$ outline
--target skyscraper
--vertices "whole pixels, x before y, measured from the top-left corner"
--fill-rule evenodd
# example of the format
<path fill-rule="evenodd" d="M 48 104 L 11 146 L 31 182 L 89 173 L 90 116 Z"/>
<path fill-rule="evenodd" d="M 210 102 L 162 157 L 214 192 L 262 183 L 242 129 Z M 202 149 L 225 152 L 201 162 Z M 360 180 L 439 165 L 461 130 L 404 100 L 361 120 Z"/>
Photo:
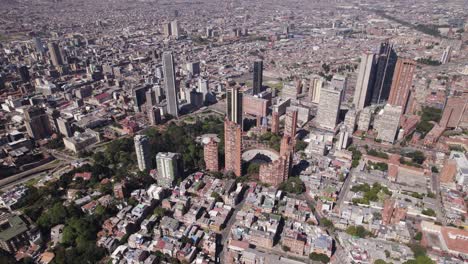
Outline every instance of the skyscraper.
<path fill-rule="evenodd" d="M 51 136 L 53 132 L 50 125 L 49 119 L 44 109 L 36 106 L 32 106 L 28 108 L 24 111 L 25 119 L 25 125 L 29 136 L 37 140 L 46 138 Z"/>
<path fill-rule="evenodd" d="M 29 71 L 27 66 L 23 65 L 24 66 L 20 66 L 18 70 L 20 77 L 22 82 L 29 82 L 30 80 L 30 76 Z"/>
<path fill-rule="evenodd" d="M 298 110 L 294 108 L 290 107 L 288 107 L 286 111 L 285 121 L 284 134 L 294 139 L 296 134 L 297 124 L 298 114 Z"/>
<path fill-rule="evenodd" d="M 52 61 L 52 65 L 56 67 L 58 67 L 64 64 L 60 49 L 58 44 L 54 42 L 49 42 L 48 45 L 49 53 Z"/>
<path fill-rule="evenodd" d="M 177 20 L 173 20 L 171 23 L 171 35 L 175 37 L 176 39 L 180 37 L 180 32 L 179 25 Z"/>
<path fill-rule="evenodd" d="M 254 62 L 253 75 L 253 95 L 255 95 L 261 92 L 262 91 L 263 73 L 263 62 L 262 60 L 258 60 Z"/>
<path fill-rule="evenodd" d="M 371 98 L 372 88 L 374 83 L 375 61 L 375 54 L 367 53 L 362 56 L 361 59 L 357 81 L 354 96 L 353 102 L 357 110 L 361 110 L 362 109 L 369 104 Z"/>
<path fill-rule="evenodd" d="M 171 24 L 172 23 L 164 23 L 163 26 L 163 32 L 165 37 L 168 37 L 172 35 Z"/>
<path fill-rule="evenodd" d="M 160 152 L 156 155 L 157 171 L 158 174 L 157 179 L 158 184 L 164 187 L 172 187 L 175 181 L 182 176 L 183 169 L 181 155 L 178 153 L 173 153 L 169 152 L 165 153 Z"/>
<path fill-rule="evenodd" d="M 314 78 L 310 81 L 309 94 L 309 100 L 313 103 L 318 104 L 320 99 L 320 92 L 322 88 L 324 83 L 322 78 Z"/>
<path fill-rule="evenodd" d="M 393 80 L 390 92 L 388 103 L 393 106 L 401 106 L 402 108 L 403 114 L 405 114 L 407 110 L 407 107 L 411 91 L 414 73 L 416 67 L 416 63 L 409 59 L 404 59 L 398 58 L 396 66 L 393 77 Z"/>
<path fill-rule="evenodd" d="M 137 156 L 138 168 L 139 166 L 140 171 L 144 171 L 149 169 L 151 168 L 151 164 L 150 149 L 149 140 L 146 136 L 142 135 L 136 135 L 134 138 L 135 151 Z"/>
<path fill-rule="evenodd" d="M 392 80 L 397 60 L 397 55 L 391 44 L 387 41 L 382 43 L 381 43 L 379 52 L 377 56 L 377 62 L 375 76 L 375 81 L 373 86 L 372 93 L 371 103 L 376 104 L 380 104 L 387 100 L 389 95 L 392 83 Z"/>
<path fill-rule="evenodd" d="M 207 171 L 218 171 L 219 169 L 218 154 L 218 144 L 220 141 L 216 134 L 206 134 L 202 136 L 202 142 L 204 146 L 204 159 Z"/>
<path fill-rule="evenodd" d="M 225 141 L 225 171 L 230 171 L 234 173 L 238 177 L 240 177 L 242 172 L 241 169 L 241 161 L 242 139 L 242 130 L 240 125 L 232 121 L 226 119 L 224 123 Z"/>
<path fill-rule="evenodd" d="M 328 130 L 334 130 L 337 124 L 340 107 L 341 106 L 342 90 L 331 87 L 326 86 L 322 88 L 320 100 L 317 112 L 316 123 L 321 127 Z"/>
<path fill-rule="evenodd" d="M 176 87 L 175 68 L 174 63 L 173 52 L 163 52 L 163 71 L 165 82 L 165 89 L 167 105 L 167 113 L 175 117 L 178 117 L 178 101 Z"/>
<path fill-rule="evenodd" d="M 227 109 L 227 119 L 237 124 L 242 126 L 242 94 L 239 90 L 239 86 L 232 86 L 228 88 L 227 89 L 226 99 Z"/>

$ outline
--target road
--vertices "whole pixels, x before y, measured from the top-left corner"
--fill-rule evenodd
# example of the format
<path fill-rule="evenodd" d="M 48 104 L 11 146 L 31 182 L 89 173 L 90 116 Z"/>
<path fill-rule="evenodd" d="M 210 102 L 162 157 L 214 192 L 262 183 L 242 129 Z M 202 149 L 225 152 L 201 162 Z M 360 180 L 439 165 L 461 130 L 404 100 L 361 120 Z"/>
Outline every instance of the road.
<path fill-rule="evenodd" d="M 37 167 L 32 169 L 9 177 L 4 179 L 0 180 L 0 188 L 3 190 L 20 183 L 25 182 L 31 179 L 41 176 L 43 172 L 51 170 L 56 168 L 62 165 L 62 161 L 56 160 L 54 160 L 50 162 Z"/>
<path fill-rule="evenodd" d="M 236 215 L 238 212 L 243 206 L 245 202 L 245 200 L 243 196 L 242 199 L 240 203 L 236 206 L 230 218 L 227 223 L 225 228 L 222 230 L 221 235 L 221 246 L 219 254 L 218 253 L 219 259 L 219 263 L 225 263 L 225 254 L 228 244 L 228 240 L 230 232 L 232 227 L 235 222 Z"/>
<path fill-rule="evenodd" d="M 431 173 L 432 191 L 435 194 L 436 206 L 437 219 L 445 225 L 447 224 L 447 222 L 445 216 L 442 202 L 442 198 L 440 192 L 440 183 L 438 175 L 438 173 Z"/>
<path fill-rule="evenodd" d="M 355 171 L 355 168 L 352 168 L 349 173 L 344 182 L 340 192 L 338 196 L 335 208 L 341 208 L 343 202 L 345 197 L 346 197 L 348 192 L 349 192 L 349 187 L 352 181 L 353 176 Z"/>

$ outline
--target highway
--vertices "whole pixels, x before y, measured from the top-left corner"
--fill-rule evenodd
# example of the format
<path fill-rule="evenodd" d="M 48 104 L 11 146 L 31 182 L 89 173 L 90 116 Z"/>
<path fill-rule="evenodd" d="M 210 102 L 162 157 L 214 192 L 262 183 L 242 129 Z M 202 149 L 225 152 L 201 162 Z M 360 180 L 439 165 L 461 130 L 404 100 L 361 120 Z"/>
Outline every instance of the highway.
<path fill-rule="evenodd" d="M 3 190 L 10 188 L 15 185 L 25 182 L 31 179 L 36 178 L 42 175 L 43 172 L 47 171 L 52 170 L 64 164 L 59 160 L 54 160 L 50 162 L 37 167 L 30 170 L 19 173 L 11 176 L 4 179 L 0 180 L 0 189 Z"/>

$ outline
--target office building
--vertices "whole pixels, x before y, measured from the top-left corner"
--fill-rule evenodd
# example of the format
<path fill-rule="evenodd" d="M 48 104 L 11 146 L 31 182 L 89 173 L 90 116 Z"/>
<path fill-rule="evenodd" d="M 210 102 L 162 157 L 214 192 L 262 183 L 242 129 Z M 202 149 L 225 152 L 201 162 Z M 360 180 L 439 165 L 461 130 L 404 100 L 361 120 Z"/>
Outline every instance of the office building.
<path fill-rule="evenodd" d="M 347 77 L 342 75 L 334 75 L 331 81 L 331 86 L 337 89 L 341 89 L 342 91 L 342 97 L 341 101 L 343 102 L 345 100 L 345 96 L 347 88 Z"/>
<path fill-rule="evenodd" d="M 253 95 L 255 95 L 261 92 L 262 91 L 263 75 L 263 61 L 261 60 L 259 60 L 254 62 L 253 73 Z"/>
<path fill-rule="evenodd" d="M 178 97 L 176 89 L 176 81 L 174 61 L 173 54 L 172 52 L 163 52 L 163 71 L 165 83 L 165 90 L 167 105 L 167 113 L 177 118 L 179 109 L 178 108 Z"/>
<path fill-rule="evenodd" d="M 135 112 L 140 112 L 143 110 L 143 106 L 145 105 L 147 96 L 146 98 L 147 87 L 135 87 L 133 90 L 134 109 Z"/>
<path fill-rule="evenodd" d="M 447 46 L 447 47 L 444 51 L 442 55 L 440 60 L 441 64 L 445 64 L 449 62 L 450 62 L 452 50 L 452 47 L 451 46 Z"/>
<path fill-rule="evenodd" d="M 159 107 L 151 106 L 153 107 L 148 106 L 147 109 L 147 116 L 150 124 L 153 125 L 161 124 L 162 122 L 161 110 Z"/>
<path fill-rule="evenodd" d="M 224 124 L 225 140 L 225 172 L 231 171 L 238 177 L 240 177 L 242 172 L 241 163 L 242 141 L 242 132 L 241 125 L 229 120 L 225 120 Z"/>
<path fill-rule="evenodd" d="M 376 68 L 375 77 L 375 81 L 373 86 L 371 102 L 373 104 L 380 104 L 388 100 L 389 95 L 392 83 L 392 80 L 398 56 L 389 41 L 381 43 L 378 55 L 377 56 Z"/>
<path fill-rule="evenodd" d="M 57 118 L 58 129 L 61 134 L 66 137 L 71 137 L 73 136 L 73 132 L 71 126 L 73 119 L 74 118 L 68 118 L 61 117 Z"/>
<path fill-rule="evenodd" d="M 62 66 L 64 64 L 64 60 L 63 60 L 59 45 L 58 44 L 54 42 L 50 42 L 48 45 L 49 52 L 52 63 L 53 66 L 56 67 Z"/>
<path fill-rule="evenodd" d="M 146 91 L 145 94 L 146 108 L 155 106 L 158 102 L 157 100 L 155 91 L 152 89 L 150 89 Z"/>
<path fill-rule="evenodd" d="M 156 155 L 157 173 L 157 181 L 160 186 L 168 188 L 172 187 L 175 182 L 182 177 L 183 170 L 182 161 L 182 156 L 178 153 L 170 153 L 172 152 L 163 153 L 161 152 Z"/>
<path fill-rule="evenodd" d="M 30 80 L 30 74 L 27 66 L 23 65 L 18 68 L 18 72 L 20 76 L 22 82 L 29 82 Z"/>
<path fill-rule="evenodd" d="M 354 96 L 353 103 L 356 109 L 359 110 L 363 109 L 365 106 L 369 105 L 371 97 L 372 89 L 374 83 L 375 63 L 375 54 L 370 53 L 362 55 L 356 84 Z"/>
<path fill-rule="evenodd" d="M 219 171 L 218 152 L 218 145 L 220 141 L 216 134 L 206 134 L 202 136 L 202 141 L 204 148 L 204 159 L 207 172 L 208 171 L 215 171 L 213 172 Z"/>
<path fill-rule="evenodd" d="M 188 62 L 186 65 L 187 71 L 191 73 L 193 75 L 199 75 L 200 73 L 200 62 L 198 61 L 196 62 Z"/>
<path fill-rule="evenodd" d="M 93 144 L 100 142 L 100 133 L 91 129 L 86 129 L 83 133 L 76 132 L 73 137 L 67 138 L 63 138 L 63 143 L 64 141 L 65 148 L 75 153 L 79 153 L 93 146 Z"/>
<path fill-rule="evenodd" d="M 322 128 L 329 130 L 334 130 L 338 121 L 339 112 L 341 104 L 342 90 L 336 89 L 332 87 L 324 86 L 321 91 L 320 100 L 318 108 L 315 122 Z"/>
<path fill-rule="evenodd" d="M 318 104 L 320 100 L 320 94 L 321 90 L 324 85 L 324 80 L 321 78 L 320 78 L 316 77 L 318 78 L 314 78 L 310 81 L 309 92 L 309 100 L 313 103 Z"/>
<path fill-rule="evenodd" d="M 467 128 L 468 126 L 468 96 L 463 96 L 459 97 L 449 97 L 446 102 L 442 117 L 439 123 L 441 127 L 450 128 L 456 128 L 460 127 Z"/>
<path fill-rule="evenodd" d="M 288 136 L 294 139 L 296 134 L 297 124 L 298 117 L 298 113 L 297 109 L 290 107 L 288 107 L 286 112 L 285 119 L 284 135 Z"/>
<path fill-rule="evenodd" d="M 362 131 L 366 132 L 369 130 L 372 118 L 372 109 L 369 107 L 367 107 L 365 108 L 359 112 L 358 117 L 357 129 L 360 131 Z"/>
<path fill-rule="evenodd" d="M 171 22 L 171 35 L 175 37 L 177 40 L 180 36 L 180 30 L 179 25 L 177 20 L 175 20 Z"/>
<path fill-rule="evenodd" d="M 242 101 L 242 110 L 244 114 L 255 116 L 267 116 L 268 107 L 270 106 L 270 100 L 263 98 L 258 97 L 258 95 L 254 96 L 247 94 L 243 94 Z"/>
<path fill-rule="evenodd" d="M 51 136 L 53 132 L 50 124 L 49 119 L 44 109 L 36 106 L 32 106 L 24 110 L 25 119 L 24 120 L 28 135 L 36 140 L 47 138 Z"/>
<path fill-rule="evenodd" d="M 13 255 L 15 255 L 21 248 L 30 246 L 32 241 L 33 242 L 39 243 L 41 237 L 39 229 L 33 224 L 29 218 L 21 214 L 20 215 L 14 214 L 7 212 L 3 212 L 0 215 L 0 249 Z"/>
<path fill-rule="evenodd" d="M 393 80 L 390 92 L 388 103 L 393 106 L 402 106 L 402 112 L 404 115 L 407 111 L 413 80 L 414 72 L 416 67 L 416 63 L 411 60 L 398 58 L 396 66 L 393 77 Z"/>
<path fill-rule="evenodd" d="M 343 125 L 340 127 L 340 131 L 338 135 L 338 140 L 336 145 L 336 149 L 339 150 L 346 149 L 349 144 L 350 133 L 348 131 L 350 130 L 345 126 L 347 125 Z"/>
<path fill-rule="evenodd" d="M 163 26 L 163 33 L 165 37 L 170 37 L 172 35 L 171 24 L 172 23 L 164 23 Z"/>
<path fill-rule="evenodd" d="M 136 135 L 134 138 L 135 151 L 136 153 L 138 165 L 140 171 L 143 171 L 151 169 L 150 145 L 148 137 L 147 137 L 143 135 Z"/>
<path fill-rule="evenodd" d="M 378 114 L 374 123 L 374 128 L 377 132 L 377 138 L 385 142 L 393 144 L 395 141 L 398 131 L 400 127 L 400 118 L 402 114 L 402 106 L 394 106 L 387 104 Z"/>
<path fill-rule="evenodd" d="M 349 109 L 345 116 L 344 124 L 347 128 L 348 132 L 352 135 L 356 129 L 357 113 L 355 109 Z"/>
<path fill-rule="evenodd" d="M 230 121 L 242 126 L 242 113 L 243 95 L 240 91 L 238 86 L 232 86 L 227 88 L 226 100 L 227 108 L 227 119 Z"/>

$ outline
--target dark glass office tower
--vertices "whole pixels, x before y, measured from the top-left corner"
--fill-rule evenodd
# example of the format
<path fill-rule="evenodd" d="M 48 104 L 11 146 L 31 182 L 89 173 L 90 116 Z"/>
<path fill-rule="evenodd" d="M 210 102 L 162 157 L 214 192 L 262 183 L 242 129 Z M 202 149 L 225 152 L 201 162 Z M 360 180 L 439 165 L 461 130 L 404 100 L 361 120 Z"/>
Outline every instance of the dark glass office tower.
<path fill-rule="evenodd" d="M 260 93 L 262 89 L 263 75 L 263 61 L 259 60 L 254 62 L 253 77 L 253 95 Z"/>
<path fill-rule="evenodd" d="M 392 80 L 397 60 L 397 55 L 392 45 L 388 41 L 381 43 L 379 51 L 377 55 L 377 62 L 375 76 L 375 80 L 372 92 L 371 104 L 377 104 L 382 103 L 388 100 L 389 95 L 392 83 Z"/>

